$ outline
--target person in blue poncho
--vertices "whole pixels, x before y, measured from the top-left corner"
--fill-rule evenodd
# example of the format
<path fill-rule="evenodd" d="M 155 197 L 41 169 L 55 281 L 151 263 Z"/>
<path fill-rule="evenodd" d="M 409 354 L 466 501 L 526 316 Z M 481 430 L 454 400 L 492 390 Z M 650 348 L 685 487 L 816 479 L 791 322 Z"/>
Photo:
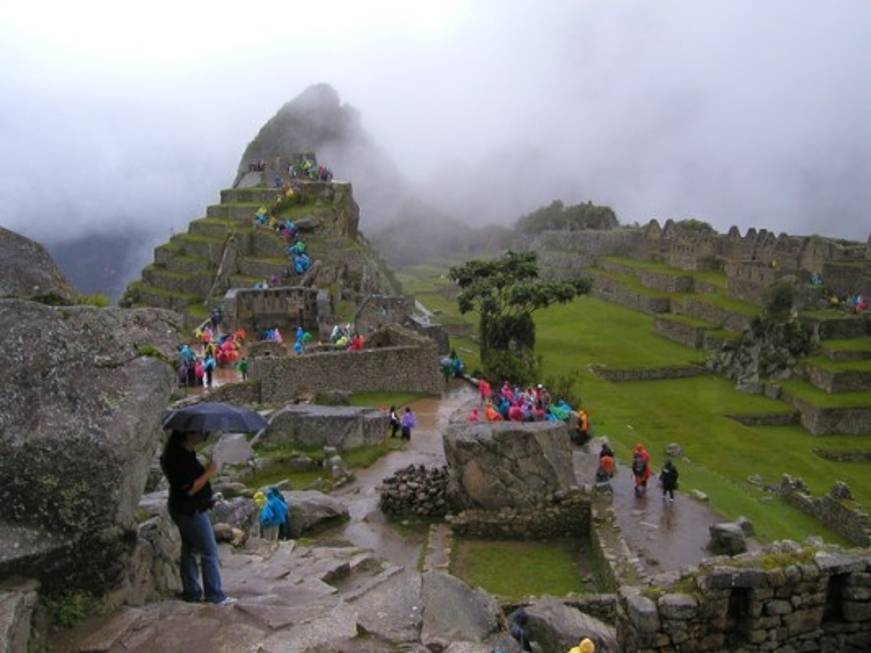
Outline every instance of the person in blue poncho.
<path fill-rule="evenodd" d="M 277 540 L 283 526 L 287 525 L 289 509 L 286 502 L 278 489 L 274 487 L 270 487 L 265 496 L 262 492 L 255 493 L 255 501 L 260 508 L 260 512 L 259 516 L 262 538 L 269 540 Z"/>

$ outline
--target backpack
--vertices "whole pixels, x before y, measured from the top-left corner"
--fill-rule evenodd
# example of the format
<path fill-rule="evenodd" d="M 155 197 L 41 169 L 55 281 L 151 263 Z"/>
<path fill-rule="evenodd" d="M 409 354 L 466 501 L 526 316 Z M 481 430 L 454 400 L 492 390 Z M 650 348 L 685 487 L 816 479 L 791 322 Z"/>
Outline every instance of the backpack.
<path fill-rule="evenodd" d="M 633 457 L 632 467 L 633 475 L 640 476 L 644 474 L 646 468 L 646 464 L 642 455 L 636 452 Z"/>

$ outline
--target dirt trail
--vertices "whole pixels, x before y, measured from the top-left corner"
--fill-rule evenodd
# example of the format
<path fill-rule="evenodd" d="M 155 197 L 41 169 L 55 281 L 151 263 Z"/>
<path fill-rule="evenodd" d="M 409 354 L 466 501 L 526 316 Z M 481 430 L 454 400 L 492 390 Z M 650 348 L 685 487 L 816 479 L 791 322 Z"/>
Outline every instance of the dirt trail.
<path fill-rule="evenodd" d="M 358 546 L 376 551 L 380 557 L 395 564 L 414 568 L 417 564 L 427 532 L 403 534 L 387 524 L 378 506 L 378 494 L 376 489 L 382 479 L 409 465 L 444 465 L 442 434 L 451 414 L 460 406 L 475 396 L 474 390 L 464 383 L 455 382 L 438 398 L 424 398 L 411 403 L 411 407 L 417 418 L 417 426 L 413 431 L 409 447 L 405 450 L 392 452 L 383 457 L 367 468 L 356 471 L 356 479 L 352 484 L 332 494 L 347 504 L 351 521 L 329 533 L 343 538 Z"/>

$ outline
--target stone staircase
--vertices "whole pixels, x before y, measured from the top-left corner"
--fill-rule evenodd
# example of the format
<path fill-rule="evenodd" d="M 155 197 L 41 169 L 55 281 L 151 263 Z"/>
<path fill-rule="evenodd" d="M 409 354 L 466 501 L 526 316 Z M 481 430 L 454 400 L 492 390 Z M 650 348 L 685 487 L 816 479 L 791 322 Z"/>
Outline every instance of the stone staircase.
<path fill-rule="evenodd" d="M 253 225 L 254 214 L 261 207 L 271 208 L 280 193 L 275 188 L 258 187 L 221 190 L 220 203 L 206 207 L 206 216 L 191 221 L 185 233 L 173 235 L 169 241 L 155 248 L 153 262 L 142 271 L 141 279 L 129 285 L 122 304 L 134 306 L 153 306 L 170 309 L 184 314 L 188 322 L 194 324 L 203 321 L 229 288 L 246 288 L 275 276 L 283 279 L 289 264 L 286 241 L 275 231 L 266 227 Z M 357 206 L 353 199 L 350 184 L 341 182 L 298 181 L 296 189 L 301 201 L 278 212 L 280 219 L 288 218 L 300 224 L 300 236 L 305 242 L 313 264 L 318 263 L 315 285 L 330 288 L 336 301 L 345 289 L 357 294 L 380 289 L 389 293 L 397 291 L 390 272 L 357 230 Z M 292 286 L 295 282 L 292 275 L 286 283 Z"/>

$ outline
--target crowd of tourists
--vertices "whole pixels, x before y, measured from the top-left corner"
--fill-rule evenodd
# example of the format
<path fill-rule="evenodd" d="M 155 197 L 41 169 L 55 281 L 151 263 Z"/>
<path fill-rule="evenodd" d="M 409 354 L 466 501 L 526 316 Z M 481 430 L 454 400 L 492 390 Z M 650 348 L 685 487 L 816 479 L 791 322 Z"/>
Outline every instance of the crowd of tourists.
<path fill-rule="evenodd" d="M 248 360 L 241 354 L 247 333 L 242 328 L 233 333 L 219 335 L 218 329 L 207 324 L 194 330 L 193 334 L 194 340 L 193 344 L 184 344 L 179 346 L 177 356 L 177 370 L 179 383 L 183 387 L 212 386 L 214 373 L 217 368 L 236 367 L 242 375 L 243 379 L 247 378 Z"/>
<path fill-rule="evenodd" d="M 302 275 L 310 269 L 312 262 L 307 250 L 306 243 L 301 239 L 295 222 L 289 219 L 280 220 L 273 215 L 264 207 L 260 207 L 256 212 L 254 218 L 254 224 L 272 229 L 280 234 L 288 244 L 287 252 L 289 260 L 288 268 L 285 276 L 289 278 L 290 274 Z M 269 287 L 265 279 L 259 287 Z M 287 193 L 293 193 L 293 189 L 288 189 Z"/>
<path fill-rule="evenodd" d="M 328 182 L 333 180 L 333 173 L 328 167 L 321 165 L 315 166 L 313 162 L 306 158 L 302 160 L 294 162 L 288 166 L 288 175 L 293 179 L 304 179 L 316 181 L 323 181 Z"/>

